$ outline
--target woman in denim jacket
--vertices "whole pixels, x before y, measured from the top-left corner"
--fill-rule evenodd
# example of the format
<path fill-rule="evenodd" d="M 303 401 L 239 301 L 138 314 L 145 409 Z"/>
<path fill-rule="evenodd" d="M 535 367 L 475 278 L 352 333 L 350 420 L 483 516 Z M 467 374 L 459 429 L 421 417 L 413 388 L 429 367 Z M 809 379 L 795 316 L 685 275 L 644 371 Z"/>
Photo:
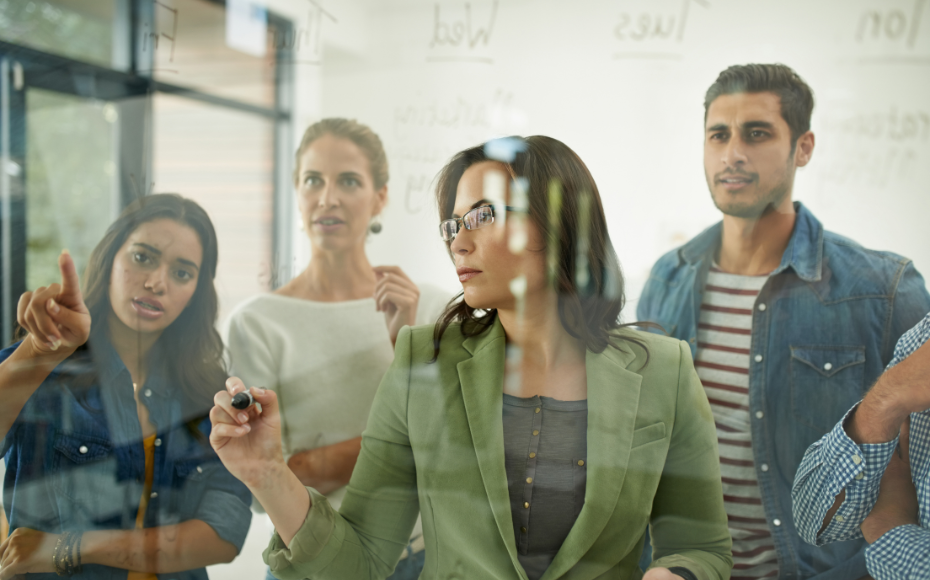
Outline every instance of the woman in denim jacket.
<path fill-rule="evenodd" d="M 3 499 L 12 534 L 0 547 L 0 577 L 39 573 L 136 580 L 159 578 L 206 579 L 206 565 L 231 561 L 241 548 L 250 523 L 249 492 L 224 469 L 208 443 L 213 386 L 225 381 L 221 339 L 214 328 L 218 301 L 213 282 L 217 261 L 217 240 L 211 221 L 200 205 L 176 195 L 151 195 L 132 203 L 109 229 L 90 257 L 82 296 L 74 262 L 66 250 L 59 258 L 62 282 L 23 294 L 16 315 L 25 335 L 21 341 L 0 352 L 0 429 L 7 468 Z"/>

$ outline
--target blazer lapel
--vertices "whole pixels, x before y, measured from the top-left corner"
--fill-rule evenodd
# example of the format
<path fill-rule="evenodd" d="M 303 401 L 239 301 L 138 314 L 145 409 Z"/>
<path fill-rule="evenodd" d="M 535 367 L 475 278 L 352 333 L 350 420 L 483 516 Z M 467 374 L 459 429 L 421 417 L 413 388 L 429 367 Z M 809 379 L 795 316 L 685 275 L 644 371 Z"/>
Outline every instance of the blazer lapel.
<path fill-rule="evenodd" d="M 625 368 L 635 357 L 634 353 L 609 348 L 598 354 L 588 351 L 586 357 L 588 409 L 587 456 L 587 473 L 585 502 L 578 518 L 553 561 L 542 578 L 546 580 L 558 578 L 575 566 L 597 539 L 613 514 L 625 479 L 638 407 L 642 376 Z"/>
<path fill-rule="evenodd" d="M 523 575 L 522 568 L 517 558 L 505 464 L 502 416 L 502 398 L 505 363 L 505 337 L 501 323 L 497 320 L 492 328 L 478 336 L 466 339 L 462 346 L 473 356 L 458 363 L 457 368 L 469 426 L 482 478 L 497 526 L 515 567 Z"/>

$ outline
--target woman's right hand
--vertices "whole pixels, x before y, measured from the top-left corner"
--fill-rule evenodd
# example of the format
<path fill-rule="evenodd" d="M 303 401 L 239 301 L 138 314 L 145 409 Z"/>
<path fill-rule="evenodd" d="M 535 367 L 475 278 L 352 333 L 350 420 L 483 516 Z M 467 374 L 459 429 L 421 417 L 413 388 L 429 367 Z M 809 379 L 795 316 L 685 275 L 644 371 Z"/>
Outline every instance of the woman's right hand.
<path fill-rule="evenodd" d="M 27 340 L 31 341 L 33 349 L 39 354 L 69 354 L 87 341 L 91 327 L 91 317 L 80 290 L 80 282 L 73 259 L 67 251 L 63 251 L 58 260 L 62 282 L 25 292 L 20 298 L 17 309 L 17 321 L 29 334 Z"/>
<path fill-rule="evenodd" d="M 210 440 L 212 446 L 227 469 L 253 491 L 275 484 L 281 469 L 289 470 L 283 458 L 281 443 L 281 426 L 277 398 L 273 391 L 256 387 L 249 389 L 256 403 L 260 404 L 261 410 L 254 404 L 244 410 L 235 409 L 231 403 L 234 395 L 247 389 L 239 378 L 231 377 L 226 382 L 226 390 L 218 392 L 214 398 L 215 405 L 209 414 L 212 424 Z"/>

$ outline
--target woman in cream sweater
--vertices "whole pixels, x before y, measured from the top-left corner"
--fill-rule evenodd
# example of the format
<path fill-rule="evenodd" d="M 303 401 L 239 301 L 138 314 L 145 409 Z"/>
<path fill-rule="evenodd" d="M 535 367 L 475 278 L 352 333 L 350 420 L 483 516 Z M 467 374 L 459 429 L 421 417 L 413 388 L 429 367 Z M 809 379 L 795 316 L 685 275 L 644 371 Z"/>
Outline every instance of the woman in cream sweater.
<path fill-rule="evenodd" d="M 392 266 L 371 267 L 365 252 L 366 239 L 381 232 L 380 215 L 387 201 L 388 164 L 380 139 L 371 129 L 352 120 L 329 118 L 313 124 L 306 130 L 296 156 L 295 184 L 302 223 L 312 246 L 312 258 L 307 268 L 287 284 L 272 293 L 259 295 L 241 304 L 229 317 L 226 334 L 233 372 L 251 384 L 264 386 L 276 392 L 280 402 L 283 450 L 289 467 L 300 481 L 324 494 L 338 507 L 356 461 L 375 391 L 394 356 L 393 344 L 402 326 L 434 322 L 450 297 L 436 288 L 415 285 L 400 268 Z M 415 531 L 394 580 L 418 577 L 423 556 L 419 530 Z"/>

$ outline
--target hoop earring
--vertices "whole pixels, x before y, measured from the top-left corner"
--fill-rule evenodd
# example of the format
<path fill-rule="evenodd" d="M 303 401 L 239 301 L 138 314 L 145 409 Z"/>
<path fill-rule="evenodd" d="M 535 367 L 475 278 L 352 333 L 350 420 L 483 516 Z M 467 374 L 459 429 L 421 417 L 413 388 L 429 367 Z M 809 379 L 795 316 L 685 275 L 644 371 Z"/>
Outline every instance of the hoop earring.
<path fill-rule="evenodd" d="M 373 234 L 378 234 L 382 231 L 383 227 L 380 218 L 381 217 L 377 215 L 372 218 L 369 228 L 369 231 Z"/>

